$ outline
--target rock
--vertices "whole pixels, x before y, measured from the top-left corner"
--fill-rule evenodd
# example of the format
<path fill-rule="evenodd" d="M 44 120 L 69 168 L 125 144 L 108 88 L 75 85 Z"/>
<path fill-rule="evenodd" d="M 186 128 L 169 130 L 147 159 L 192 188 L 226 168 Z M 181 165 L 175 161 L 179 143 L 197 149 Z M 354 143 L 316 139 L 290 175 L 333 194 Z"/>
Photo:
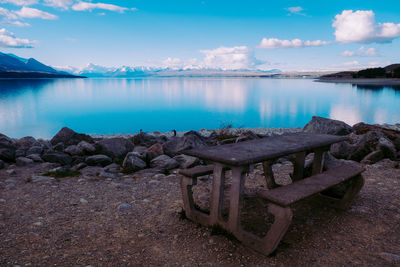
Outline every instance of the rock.
<path fill-rule="evenodd" d="M 352 153 L 352 152 L 356 150 L 356 146 L 354 145 L 352 145 L 346 141 L 342 141 L 344 142 L 335 143 L 331 145 L 330 151 L 333 156 L 339 159 L 347 159 Z"/>
<path fill-rule="evenodd" d="M 8 169 L 10 170 L 6 170 L 6 173 L 9 175 L 15 175 L 18 173 L 14 170 L 16 169 Z"/>
<path fill-rule="evenodd" d="M 27 150 L 26 155 L 38 154 L 41 155 L 43 151 L 44 150 L 42 146 L 33 146 L 31 147 Z"/>
<path fill-rule="evenodd" d="M 198 147 L 201 147 L 206 145 L 203 139 L 198 133 L 192 131 L 187 133 L 184 136 L 180 137 L 174 137 L 172 138 L 168 141 L 163 144 L 163 147 L 164 153 L 171 157 L 178 155 L 181 151 Z"/>
<path fill-rule="evenodd" d="M 25 157 L 27 155 L 25 150 L 23 149 L 17 149 L 15 152 L 15 158 L 21 157 Z"/>
<path fill-rule="evenodd" d="M 115 163 L 111 163 L 113 164 L 108 165 L 105 167 L 104 168 L 105 171 L 111 173 L 120 173 L 122 171 L 121 166 Z"/>
<path fill-rule="evenodd" d="M 73 156 L 72 159 L 72 165 L 76 165 L 80 163 L 85 162 L 86 158 L 87 157 L 81 156 Z"/>
<path fill-rule="evenodd" d="M 380 137 L 378 141 L 377 148 L 378 149 L 382 151 L 385 157 L 390 159 L 393 160 L 397 157 L 396 152 L 396 148 L 394 144 L 388 139 L 384 137 Z"/>
<path fill-rule="evenodd" d="M 144 154 L 146 152 L 147 148 L 148 147 L 137 145 L 139 146 L 135 146 L 133 152 L 137 152 L 141 154 Z"/>
<path fill-rule="evenodd" d="M 355 161 L 361 161 L 365 156 L 374 151 L 375 151 L 380 138 L 385 136 L 380 132 L 376 131 L 370 131 L 363 135 L 360 139 L 355 145 L 355 150 L 351 152 L 350 156 L 348 158 Z"/>
<path fill-rule="evenodd" d="M 126 156 L 124 160 L 122 165 L 124 172 L 128 173 L 133 172 L 146 168 L 146 162 L 142 160 L 139 156 L 137 152 L 129 152 Z"/>
<path fill-rule="evenodd" d="M 119 211 L 126 211 L 131 209 L 132 207 L 130 204 L 126 203 L 121 203 L 123 204 L 119 204 L 117 208 L 118 208 Z"/>
<path fill-rule="evenodd" d="M 89 143 L 85 141 L 80 141 L 82 142 L 79 142 L 77 146 L 86 154 L 90 155 L 94 153 L 95 153 L 96 149 L 94 145 Z"/>
<path fill-rule="evenodd" d="M 50 182 L 55 181 L 55 178 L 47 176 L 36 175 L 32 175 L 30 181 L 34 183 L 45 182 Z"/>
<path fill-rule="evenodd" d="M 56 163 L 58 163 L 62 165 L 67 165 L 71 164 L 72 160 L 72 158 L 67 154 L 60 152 L 53 151 L 49 151 L 42 155 L 42 159 L 47 162 Z"/>
<path fill-rule="evenodd" d="M 200 164 L 200 160 L 198 158 L 182 154 L 180 155 L 179 155 L 172 158 L 179 162 L 179 168 L 183 168 L 184 169 L 193 167 Z"/>
<path fill-rule="evenodd" d="M 61 177 L 63 176 L 65 177 L 70 175 L 71 170 L 69 166 L 62 166 L 51 169 L 47 172 L 49 173 L 47 174 Z"/>
<path fill-rule="evenodd" d="M 1 134 L 0 135 L 0 160 L 3 160 L 7 162 L 10 162 L 15 160 L 15 152 L 17 149 L 17 148 L 13 140 L 5 135 Z"/>
<path fill-rule="evenodd" d="M 57 143 L 57 144 L 53 146 L 53 150 L 60 152 L 63 152 L 65 147 L 64 143 L 61 142 Z"/>
<path fill-rule="evenodd" d="M 100 155 L 95 155 L 87 157 L 85 162 L 86 162 L 87 165 L 92 166 L 101 166 L 103 167 L 108 165 L 112 163 L 112 159 L 106 155 L 104 155 L 98 154 Z"/>
<path fill-rule="evenodd" d="M 84 204 L 88 204 L 88 201 L 86 199 L 82 198 L 80 198 L 80 203 Z"/>
<path fill-rule="evenodd" d="M 85 134 L 81 134 L 77 133 L 70 129 L 66 127 L 63 127 L 50 141 L 52 145 L 55 145 L 61 142 L 65 144 L 64 145 L 68 146 L 73 145 L 77 145 L 80 141 L 85 141 L 89 143 L 94 143 L 94 139 L 89 136 Z"/>
<path fill-rule="evenodd" d="M 0 169 L 3 169 L 5 166 L 5 164 L 3 160 L 0 160 Z"/>
<path fill-rule="evenodd" d="M 25 150 L 33 146 L 38 144 L 38 142 L 34 137 L 30 136 L 26 136 L 26 137 L 21 138 L 17 140 L 16 140 L 15 144 L 19 147 L 25 149 Z"/>
<path fill-rule="evenodd" d="M 16 159 L 16 165 L 19 166 L 25 166 L 33 164 L 35 162 L 31 159 L 23 157 L 20 157 Z"/>
<path fill-rule="evenodd" d="M 98 176 L 101 177 L 106 178 L 115 179 L 119 176 L 117 174 L 113 173 L 105 172 L 107 171 L 102 170 L 99 174 Z"/>
<path fill-rule="evenodd" d="M 313 116 L 311 121 L 306 124 L 303 129 L 303 132 L 312 133 L 326 134 L 339 135 L 347 135 L 353 132 L 353 128 L 349 125 L 341 121 L 335 120 L 330 119 L 317 116 Z"/>
<path fill-rule="evenodd" d="M 151 160 L 150 164 L 151 168 L 157 168 L 167 170 L 173 169 L 178 167 L 179 165 L 178 161 L 166 155 L 161 155 Z"/>
<path fill-rule="evenodd" d="M 151 160 L 159 156 L 164 154 L 163 147 L 161 144 L 157 143 L 155 144 L 154 144 L 146 150 L 147 156 L 148 154 L 148 159 Z"/>
<path fill-rule="evenodd" d="M 384 154 L 381 150 L 377 150 L 375 151 L 374 151 L 365 156 L 361 161 L 361 163 L 366 164 L 373 164 L 383 159 L 384 158 Z"/>
<path fill-rule="evenodd" d="M 143 169 L 136 172 L 135 172 L 134 176 L 137 177 L 148 176 L 152 176 L 156 174 L 163 173 L 165 172 L 165 170 L 160 168 L 149 168 L 147 169 Z"/>
<path fill-rule="evenodd" d="M 71 171 L 78 171 L 88 166 L 87 165 L 87 164 L 83 162 L 79 163 L 75 165 L 71 168 Z"/>
<path fill-rule="evenodd" d="M 43 161 L 39 154 L 31 154 L 27 156 L 26 157 L 34 161 L 35 162 L 43 162 Z"/>
<path fill-rule="evenodd" d="M 132 138 L 132 142 L 136 145 L 145 146 L 145 147 L 149 147 L 157 143 L 163 144 L 164 143 L 168 140 L 168 138 L 164 136 L 154 136 L 143 132 L 136 135 Z"/>
<path fill-rule="evenodd" d="M 82 169 L 81 168 L 81 172 L 82 176 L 86 176 L 91 177 L 98 176 L 103 170 L 103 168 L 98 166 L 88 166 Z"/>
<path fill-rule="evenodd" d="M 115 137 L 117 138 L 106 138 L 99 141 L 96 144 L 99 148 L 102 154 L 104 154 L 110 157 L 116 161 L 122 161 L 125 157 L 128 152 L 132 151 L 134 147 L 131 141 L 125 138 L 119 137 Z"/>
<path fill-rule="evenodd" d="M 32 224 L 35 226 L 43 226 L 43 223 L 39 221 L 40 222 L 36 222 Z"/>
<path fill-rule="evenodd" d="M 70 145 L 72 146 L 68 146 L 64 151 L 66 153 L 70 154 L 71 156 L 75 156 L 82 155 L 83 153 L 83 149 L 81 148 L 77 145 Z"/>

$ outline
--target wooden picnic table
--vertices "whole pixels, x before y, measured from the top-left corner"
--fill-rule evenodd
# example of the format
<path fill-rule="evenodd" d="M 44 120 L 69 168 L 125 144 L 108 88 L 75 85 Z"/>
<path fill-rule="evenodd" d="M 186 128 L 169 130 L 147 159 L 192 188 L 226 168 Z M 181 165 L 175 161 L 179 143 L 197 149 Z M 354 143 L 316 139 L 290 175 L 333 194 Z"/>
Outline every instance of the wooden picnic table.
<path fill-rule="evenodd" d="M 363 170 L 360 166 L 346 165 L 322 173 L 324 152 L 329 150 L 331 144 L 347 140 L 347 137 L 322 134 L 296 133 L 258 139 L 231 144 L 208 147 L 202 147 L 184 151 L 185 154 L 197 157 L 212 163 L 211 172 L 206 171 L 208 167 L 202 166 L 195 170 L 182 170 L 181 186 L 185 211 L 187 218 L 207 226 L 219 225 L 228 231 L 245 244 L 262 253 L 268 255 L 276 248 L 288 228 L 292 218 L 292 212 L 289 206 L 296 202 L 347 180 L 353 180 L 342 198 L 337 199 L 339 207 L 346 208 L 361 188 L 363 184 L 363 180 L 360 174 Z M 268 190 L 259 195 L 271 202 L 267 211 L 274 215 L 274 222 L 266 236 L 262 238 L 242 229 L 240 223 L 240 211 L 242 206 L 245 178 L 251 164 L 263 163 L 264 174 Z M 209 214 L 197 209 L 193 199 L 192 187 L 197 184 L 197 176 L 213 172 L 212 189 L 211 193 Z M 291 154 L 295 155 L 292 183 L 286 186 L 276 184 L 271 167 L 277 159 Z M 228 168 L 232 173 L 232 182 L 229 197 L 229 215 L 226 220 L 222 215 L 222 205 L 224 192 L 225 172 Z M 304 179 L 304 170 L 305 158 L 308 152 L 314 152 L 314 158 L 311 177 Z"/>

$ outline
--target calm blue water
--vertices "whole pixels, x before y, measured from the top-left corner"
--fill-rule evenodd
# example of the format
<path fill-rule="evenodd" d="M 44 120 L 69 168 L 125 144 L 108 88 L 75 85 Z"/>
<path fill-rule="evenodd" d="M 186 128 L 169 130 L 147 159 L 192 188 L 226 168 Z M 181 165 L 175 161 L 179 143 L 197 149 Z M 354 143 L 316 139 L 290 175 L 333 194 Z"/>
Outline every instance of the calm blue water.
<path fill-rule="evenodd" d="M 311 119 L 312 114 L 342 120 L 352 125 L 360 121 L 371 123 L 400 123 L 400 90 L 393 88 L 367 88 L 343 84 L 320 83 L 302 79 L 263 79 L 241 78 L 141 78 L 139 79 L 59 79 L 21 80 L 0 80 L 0 132 L 12 137 L 21 137 L 29 135 L 36 137 L 48 138 L 54 135 L 62 126 L 67 126 L 79 132 L 103 134 L 122 133 L 137 133 L 141 128 L 145 131 L 196 130 L 203 128 L 217 129 L 224 123 L 231 123 L 237 127 L 292 127 L 303 126 Z"/>

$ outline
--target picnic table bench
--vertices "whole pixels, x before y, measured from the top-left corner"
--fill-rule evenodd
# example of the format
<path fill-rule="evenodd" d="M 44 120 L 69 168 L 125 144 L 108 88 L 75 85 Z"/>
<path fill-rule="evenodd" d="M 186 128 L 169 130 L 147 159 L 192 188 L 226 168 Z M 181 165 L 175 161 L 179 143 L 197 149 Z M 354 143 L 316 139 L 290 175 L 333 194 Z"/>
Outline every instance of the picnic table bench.
<path fill-rule="evenodd" d="M 331 144 L 347 140 L 347 137 L 321 134 L 296 133 L 259 139 L 232 144 L 209 147 L 203 147 L 185 151 L 184 154 L 194 156 L 213 163 L 209 165 L 201 166 L 181 171 L 181 187 L 185 211 L 188 218 L 205 226 L 219 225 L 231 233 L 244 244 L 266 255 L 273 252 L 286 232 L 292 220 L 292 214 L 291 205 L 306 198 L 319 193 L 341 183 L 347 186 L 342 196 L 329 197 L 330 201 L 335 201 L 337 208 L 346 209 L 362 187 L 364 182 L 361 173 L 365 170 L 361 167 L 353 164 L 345 164 L 323 172 L 323 165 L 324 153 L 329 150 Z M 267 189 L 260 192 L 258 196 L 269 201 L 268 210 L 274 217 L 274 222 L 264 237 L 259 237 L 252 233 L 243 230 L 240 224 L 240 214 L 242 206 L 245 180 L 250 165 L 262 162 Z M 213 173 L 212 188 L 210 202 L 210 212 L 206 213 L 197 208 L 194 202 L 192 187 L 197 184 L 197 177 Z M 295 159 L 293 165 L 292 183 L 285 186 L 278 185 L 275 181 L 272 169 L 273 164 L 279 157 L 295 154 Z M 232 173 L 232 182 L 229 197 L 229 214 L 227 219 L 222 216 L 222 205 L 224 193 L 225 171 L 229 169 Z M 305 157 L 309 152 L 314 152 L 314 159 L 312 169 L 312 176 L 304 178 Z"/>

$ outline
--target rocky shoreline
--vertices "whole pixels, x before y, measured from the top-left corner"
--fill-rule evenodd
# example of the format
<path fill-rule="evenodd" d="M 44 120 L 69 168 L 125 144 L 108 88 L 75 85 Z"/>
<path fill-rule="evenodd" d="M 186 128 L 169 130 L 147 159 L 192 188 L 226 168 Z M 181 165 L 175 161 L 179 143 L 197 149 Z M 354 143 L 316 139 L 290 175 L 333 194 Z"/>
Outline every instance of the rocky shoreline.
<path fill-rule="evenodd" d="M 25 137 L 18 139 L 13 139 L 0 134 L 0 169 L 5 167 L 12 170 L 12 166 L 28 166 L 42 162 L 52 163 L 55 167 L 44 174 L 51 176 L 69 176 L 96 170 L 98 175 L 109 177 L 116 177 L 134 173 L 139 175 L 160 173 L 165 174 L 173 173 L 178 169 L 193 167 L 202 163 L 199 159 L 184 155 L 180 152 L 189 149 L 204 146 L 212 146 L 261 138 L 268 138 L 268 136 L 292 133 L 302 131 L 312 133 L 322 133 L 348 136 L 348 140 L 334 145 L 326 156 L 327 160 L 350 160 L 368 164 L 372 164 L 386 158 L 393 160 L 400 160 L 400 125 L 371 125 L 359 123 L 351 127 L 343 122 L 319 117 L 315 117 L 303 128 L 259 128 L 237 129 L 229 128 L 214 130 L 207 130 L 172 133 L 146 133 L 142 132 L 135 135 L 96 135 L 92 136 L 75 132 L 67 127 L 62 128 L 51 140 L 36 139 L 32 137 Z"/>

